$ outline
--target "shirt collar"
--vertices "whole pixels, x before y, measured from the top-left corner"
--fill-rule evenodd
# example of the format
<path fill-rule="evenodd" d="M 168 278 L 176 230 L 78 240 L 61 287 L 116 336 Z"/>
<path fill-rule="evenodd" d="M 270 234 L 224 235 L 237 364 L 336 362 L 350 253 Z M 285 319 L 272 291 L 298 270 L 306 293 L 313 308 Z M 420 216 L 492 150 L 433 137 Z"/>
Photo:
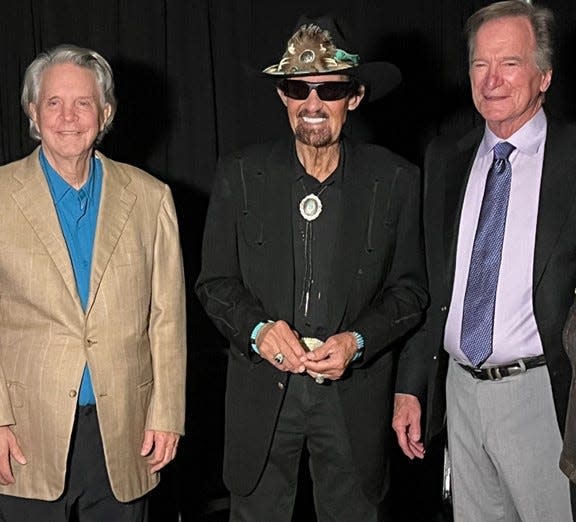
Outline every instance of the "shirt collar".
<path fill-rule="evenodd" d="M 485 126 L 485 132 L 478 153 L 482 155 L 492 154 L 493 147 L 499 142 L 506 141 L 514 145 L 516 149 L 524 154 L 533 155 L 537 153 L 543 145 L 545 140 L 547 124 L 547 120 L 543 108 L 540 108 L 536 114 L 518 130 L 507 139 L 503 140 L 497 136 L 489 129 L 488 125 Z"/>
<path fill-rule="evenodd" d="M 41 147 L 39 157 L 41 166 L 46 177 L 54 202 L 59 203 L 71 189 L 78 193 L 82 191 L 86 193 L 89 200 L 92 196 L 94 191 L 94 180 L 96 176 L 93 173 L 99 162 L 94 156 L 91 157 L 88 179 L 84 186 L 77 190 L 73 187 L 51 166 Z"/>

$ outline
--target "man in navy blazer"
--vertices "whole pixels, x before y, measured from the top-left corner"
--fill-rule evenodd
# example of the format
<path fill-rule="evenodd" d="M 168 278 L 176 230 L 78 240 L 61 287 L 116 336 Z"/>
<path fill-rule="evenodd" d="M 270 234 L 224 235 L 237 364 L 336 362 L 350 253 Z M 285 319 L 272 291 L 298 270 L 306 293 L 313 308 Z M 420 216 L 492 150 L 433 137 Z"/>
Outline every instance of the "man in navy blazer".
<path fill-rule="evenodd" d="M 424 227 L 431 304 L 423 328 L 410 340 L 400 357 L 394 423 L 400 445 L 409 458 L 423 457 L 425 444 L 447 424 L 449 453 L 451 458 L 454 517 L 456 521 L 479 522 L 490 520 L 571 521 L 568 482 L 558 467 L 571 373 L 570 365 L 562 346 L 562 328 L 573 297 L 576 280 L 576 129 L 550 121 L 541 107 L 552 77 L 551 12 L 518 0 L 493 3 L 471 16 L 467 25 L 470 56 L 470 77 L 474 103 L 487 124 L 462 138 L 440 137 L 430 144 L 425 162 Z M 496 162 L 490 169 L 493 153 L 504 142 L 510 144 L 511 179 L 494 302 L 489 302 L 489 277 L 482 279 L 480 297 L 485 300 L 470 314 L 468 306 L 473 296 L 474 281 L 492 257 L 496 233 L 484 251 L 484 264 L 473 264 L 486 219 L 490 177 L 503 175 Z M 490 322 L 490 352 L 478 361 L 467 346 L 484 347 L 480 328 L 487 309 Z M 426 433 L 423 442 L 420 436 L 421 405 L 425 406 Z M 471 338 L 470 323 L 477 333 Z"/>
<path fill-rule="evenodd" d="M 209 206 L 204 237 L 202 270 L 195 289 L 208 314 L 230 343 L 226 397 L 224 480 L 231 493 L 231 520 L 290 521 L 297 487 L 300 454 L 307 446 L 318 520 L 381 521 L 388 480 L 394 349 L 418 323 L 427 300 L 419 222 L 419 169 L 383 147 L 356 144 L 340 136 L 348 111 L 356 109 L 364 96 L 376 97 L 399 83 L 399 71 L 390 64 L 379 62 L 363 67 L 357 55 L 349 53 L 333 20 L 326 19 L 302 25 L 289 41 L 283 60 L 264 71 L 274 79 L 294 134 L 293 139 L 253 146 L 221 160 Z"/>

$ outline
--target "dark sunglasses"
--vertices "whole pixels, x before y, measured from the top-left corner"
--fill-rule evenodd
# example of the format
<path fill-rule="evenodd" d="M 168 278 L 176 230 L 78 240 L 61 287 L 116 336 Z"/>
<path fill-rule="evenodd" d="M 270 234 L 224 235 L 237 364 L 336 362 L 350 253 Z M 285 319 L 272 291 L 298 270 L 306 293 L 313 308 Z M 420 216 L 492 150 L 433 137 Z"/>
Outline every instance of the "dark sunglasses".
<path fill-rule="evenodd" d="M 310 94 L 312 90 L 315 90 L 319 98 L 323 101 L 333 101 L 342 99 L 358 90 L 355 82 L 349 81 L 320 82 L 315 83 L 297 80 L 282 79 L 277 84 L 278 88 L 283 91 L 286 96 L 292 99 L 299 100 L 305 100 Z"/>

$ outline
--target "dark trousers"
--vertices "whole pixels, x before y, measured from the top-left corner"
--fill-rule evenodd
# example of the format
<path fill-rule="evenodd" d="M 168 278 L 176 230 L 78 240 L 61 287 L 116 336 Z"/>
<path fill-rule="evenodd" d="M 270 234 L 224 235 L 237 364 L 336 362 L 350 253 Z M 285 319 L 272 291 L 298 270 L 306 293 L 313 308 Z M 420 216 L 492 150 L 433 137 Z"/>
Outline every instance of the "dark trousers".
<path fill-rule="evenodd" d="M 63 495 L 55 501 L 47 501 L 0 495 L 0 522 L 65 522 L 76 519 L 80 522 L 145 522 L 147 518 L 147 504 L 146 497 L 127 503 L 122 503 L 115 499 L 111 489 L 105 464 L 103 449 L 95 406 L 79 407 L 71 444 L 66 485 Z"/>
<path fill-rule="evenodd" d="M 293 375 L 290 379 L 275 433 L 269 458 L 262 477 L 253 493 L 244 497 L 231 494 L 230 520 L 234 522 L 287 522 L 291 521 L 296 494 L 300 457 L 305 443 L 310 457 L 309 464 L 316 514 L 318 522 L 338 522 L 347 521 L 380 522 L 382 518 L 382 508 L 369 502 L 362 492 L 359 473 L 353 461 L 347 433 L 335 385 L 329 383 L 318 385 L 309 376 Z"/>

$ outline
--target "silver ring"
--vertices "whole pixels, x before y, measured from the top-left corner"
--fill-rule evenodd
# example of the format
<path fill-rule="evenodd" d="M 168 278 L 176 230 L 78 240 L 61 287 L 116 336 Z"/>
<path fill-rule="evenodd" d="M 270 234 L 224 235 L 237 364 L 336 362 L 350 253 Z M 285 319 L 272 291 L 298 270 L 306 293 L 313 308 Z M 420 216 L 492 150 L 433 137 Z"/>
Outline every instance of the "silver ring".
<path fill-rule="evenodd" d="M 279 352 L 274 356 L 274 360 L 280 365 L 283 364 L 284 359 L 284 355 L 280 352 Z"/>
<path fill-rule="evenodd" d="M 323 384 L 325 380 L 325 379 L 324 375 L 320 374 L 316 374 L 318 375 L 315 378 L 315 382 L 318 384 Z"/>

